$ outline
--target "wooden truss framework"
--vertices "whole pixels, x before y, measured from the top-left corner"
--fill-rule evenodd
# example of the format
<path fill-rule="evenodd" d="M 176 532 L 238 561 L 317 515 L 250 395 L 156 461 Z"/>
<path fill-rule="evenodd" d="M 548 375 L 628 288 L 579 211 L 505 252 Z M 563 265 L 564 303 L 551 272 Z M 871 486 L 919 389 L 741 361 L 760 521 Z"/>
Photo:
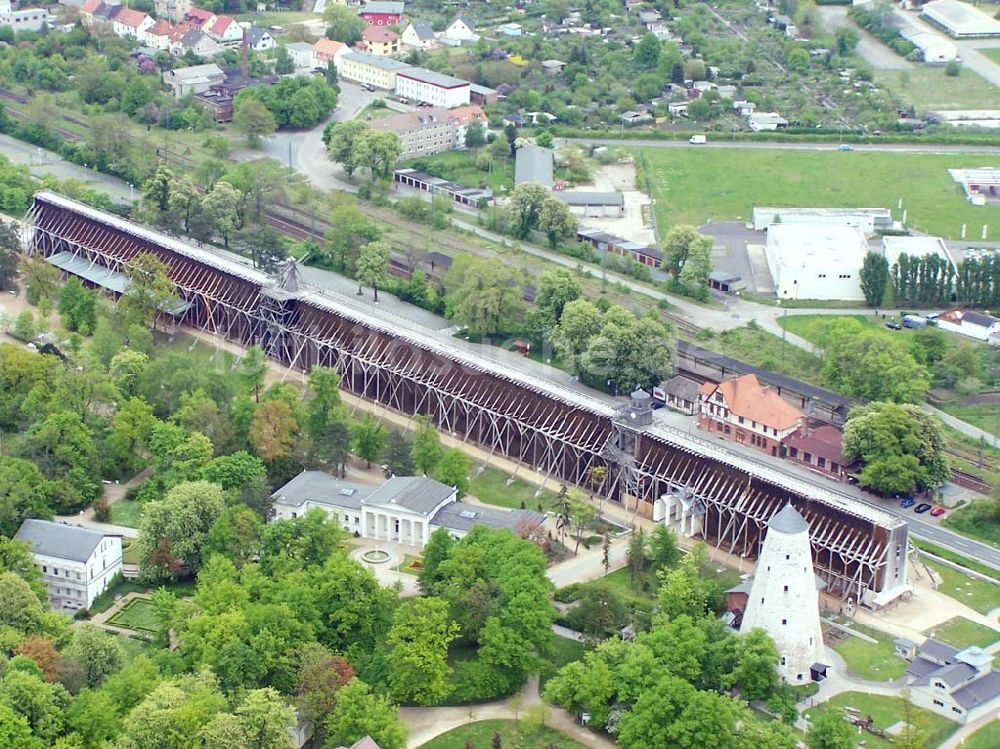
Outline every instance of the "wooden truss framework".
<path fill-rule="evenodd" d="M 229 272 L 174 248 L 123 229 L 120 220 L 113 224 L 37 197 L 28 217 L 35 227 L 28 253 L 47 256 L 66 251 L 101 267 L 125 274 L 138 254 L 152 252 L 166 262 L 179 295 L 189 303 L 178 322 L 244 345 L 260 344 L 271 357 L 289 367 L 306 372 L 318 364 L 338 369 L 344 389 L 404 415 L 430 414 L 437 427 L 487 451 L 528 466 L 558 481 L 586 487 L 591 467 L 601 465 L 609 471 L 604 487 L 607 500 L 644 502 L 647 509 L 664 492 L 683 490 L 703 503 L 702 533 L 709 543 L 734 554 L 756 556 L 767 520 L 790 500 L 809 520 L 816 564 L 831 587 L 860 601 L 863 593 L 889 587 L 890 530 L 803 495 L 795 494 L 651 433 L 631 431 L 615 417 L 571 403 L 492 370 L 485 360 L 479 365 L 453 359 L 439 351 L 351 316 L 295 283 L 275 284 L 256 271 Z"/>

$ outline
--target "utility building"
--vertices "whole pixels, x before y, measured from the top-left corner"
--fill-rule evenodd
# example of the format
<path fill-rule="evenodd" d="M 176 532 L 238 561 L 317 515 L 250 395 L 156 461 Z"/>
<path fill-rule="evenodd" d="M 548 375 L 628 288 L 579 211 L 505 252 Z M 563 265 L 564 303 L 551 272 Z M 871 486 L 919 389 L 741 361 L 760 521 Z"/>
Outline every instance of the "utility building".
<path fill-rule="evenodd" d="M 773 640 L 780 655 L 779 674 L 791 685 L 811 682 L 814 666 L 820 666 L 824 651 L 817 592 L 826 585 L 814 573 L 809 535 L 809 526 L 800 513 L 789 503 L 769 520 L 755 573 L 750 584 L 746 607 L 740 627 L 741 634 L 756 628 L 763 628 Z M 825 668 L 814 669 L 823 672 Z"/>

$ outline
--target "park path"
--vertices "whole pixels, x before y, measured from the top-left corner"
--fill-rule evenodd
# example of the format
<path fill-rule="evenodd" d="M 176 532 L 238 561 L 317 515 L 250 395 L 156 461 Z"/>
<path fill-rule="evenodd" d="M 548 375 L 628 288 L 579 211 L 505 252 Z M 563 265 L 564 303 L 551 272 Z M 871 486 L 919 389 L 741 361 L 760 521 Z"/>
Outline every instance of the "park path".
<path fill-rule="evenodd" d="M 450 707 L 404 707 L 399 710 L 399 717 L 407 727 L 409 734 L 407 744 L 408 749 L 414 749 L 443 733 L 466 724 L 490 719 L 517 720 L 529 706 L 541 704 L 539 689 L 539 678 L 536 674 L 527 681 L 520 692 L 512 698 L 479 704 Z M 595 749 L 612 749 L 616 746 L 610 739 L 589 730 L 580 725 L 572 714 L 559 708 L 546 706 L 546 725 L 567 735 L 585 746 Z"/>
<path fill-rule="evenodd" d="M 133 591 L 126 594 L 117 600 L 105 611 L 95 615 L 87 621 L 111 633 L 125 636 L 134 637 L 139 633 L 134 630 L 113 625 L 108 623 L 121 609 L 133 600 L 139 598 L 150 599 L 150 594 Z"/>
<path fill-rule="evenodd" d="M 126 538 L 134 539 L 138 537 L 139 529 L 108 523 L 100 522 L 95 519 L 95 509 L 89 506 L 75 515 L 57 516 L 54 520 L 61 522 L 103 532 L 110 535 L 120 535 Z M 103 488 L 103 495 L 109 506 L 122 499 L 129 490 L 137 486 L 152 474 L 152 467 L 148 467 L 124 483 L 104 483 Z"/>

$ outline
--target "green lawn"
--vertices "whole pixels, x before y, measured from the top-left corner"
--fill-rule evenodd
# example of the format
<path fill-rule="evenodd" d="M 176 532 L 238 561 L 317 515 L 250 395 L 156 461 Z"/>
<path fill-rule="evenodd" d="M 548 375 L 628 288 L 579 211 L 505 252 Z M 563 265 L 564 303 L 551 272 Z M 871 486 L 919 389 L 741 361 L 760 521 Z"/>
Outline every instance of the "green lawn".
<path fill-rule="evenodd" d="M 955 510 L 948 515 L 945 522 L 946 526 L 958 532 L 978 539 L 986 543 L 1000 547 L 1000 522 L 988 520 L 990 514 L 978 512 L 988 509 L 993 500 L 983 499 Z M 1000 405 L 988 409 L 978 406 L 969 406 L 970 410 L 980 408 L 989 413 L 995 414 Z M 992 432 L 996 422 L 990 422 L 990 426 L 983 427 Z M 996 598 L 1000 601 L 1000 587 Z"/>
<path fill-rule="evenodd" d="M 920 66 L 905 71 L 875 71 L 876 82 L 886 86 L 894 93 L 918 109 L 1000 109 L 1000 90 L 974 71 L 964 67 L 958 77 L 946 76 L 944 66 Z M 901 77 L 902 72 L 908 74 Z"/>
<path fill-rule="evenodd" d="M 996 608 L 1000 607 L 1000 586 L 971 577 L 940 563 L 928 562 L 927 566 L 933 569 L 940 577 L 940 582 L 937 590 L 963 603 L 981 614 L 985 614 Z"/>
<path fill-rule="evenodd" d="M 968 405 L 944 404 L 941 409 L 947 413 L 989 433 L 993 433 L 996 427 L 998 415 L 1000 411 L 1000 404 L 984 404 Z"/>
<path fill-rule="evenodd" d="M 950 551 L 930 542 L 920 539 L 913 539 L 912 543 L 919 549 L 968 568 L 986 576 L 1000 581 L 1000 571 L 997 570 L 977 560 L 972 559 Z"/>
<path fill-rule="evenodd" d="M 125 499 L 121 499 L 110 506 L 110 523 L 133 528 L 138 528 L 140 523 L 143 503 Z"/>
<path fill-rule="evenodd" d="M 540 687 L 544 687 L 545 682 L 557 673 L 559 669 L 569 663 L 582 659 L 585 651 L 584 644 L 575 640 L 559 636 L 553 636 L 553 652 L 544 660 L 540 674 Z"/>
<path fill-rule="evenodd" d="M 783 344 L 780 337 L 754 326 L 746 326 L 728 330 L 707 339 L 696 341 L 699 345 L 753 365 L 791 376 L 806 381 L 818 382 L 822 363 L 819 357 L 786 342 Z"/>
<path fill-rule="evenodd" d="M 123 596 L 131 592 L 146 592 L 149 587 L 134 580 L 126 580 L 118 577 L 118 582 L 114 584 L 97 597 L 90 609 L 92 614 L 102 613 L 111 607 L 115 600 L 115 596 L 119 595 Z"/>
<path fill-rule="evenodd" d="M 428 166 L 434 174 L 468 187 L 489 187 L 496 195 L 513 187 L 514 168 L 514 159 L 501 160 L 494 163 L 491 171 L 481 171 L 475 165 L 477 151 L 449 151 L 431 156 L 425 156 L 405 162 L 401 162 L 399 166 L 425 170 Z"/>
<path fill-rule="evenodd" d="M 903 677 L 907 665 L 904 660 L 894 655 L 893 651 L 894 647 L 892 640 L 886 637 L 880 637 L 876 633 L 866 632 L 866 634 L 873 635 L 879 640 L 875 645 L 857 637 L 849 636 L 834 645 L 834 650 L 843 657 L 850 671 L 863 679 L 874 681 L 890 681 Z"/>
<path fill-rule="evenodd" d="M 987 647 L 1000 639 L 1000 633 L 991 628 L 962 617 L 956 617 L 926 632 L 928 636 L 946 643 L 958 648 L 963 648 L 971 646 Z"/>
<path fill-rule="evenodd" d="M 977 731 L 973 735 L 967 739 L 963 745 L 963 749 L 995 749 L 1000 746 L 1000 720 L 996 720 Z M 1000 49 L 996 50 L 989 50 L 1000 52 Z"/>
<path fill-rule="evenodd" d="M 486 749 L 490 747 L 495 733 L 500 735 L 502 746 L 511 749 L 584 749 L 584 745 L 553 729 L 543 727 L 539 732 L 528 732 L 521 722 L 509 720 L 486 720 L 473 723 L 450 730 L 422 745 L 421 749 L 463 749 L 468 746 L 478 749 Z"/>
<path fill-rule="evenodd" d="M 537 488 L 534 484 L 515 478 L 511 484 L 506 485 L 511 476 L 499 470 L 488 468 L 471 481 L 469 493 L 484 503 L 514 509 L 523 507 L 534 510 L 554 507 L 557 500 L 557 493 L 550 491 L 544 491 L 536 498 Z"/>
<path fill-rule="evenodd" d="M 870 714 L 874 720 L 874 728 L 885 729 L 901 720 L 904 713 L 904 704 L 901 698 L 865 694 L 860 692 L 845 692 L 834 696 L 828 701 L 805 712 L 806 717 L 816 711 L 839 710 L 849 707 L 859 710 L 862 716 Z M 958 724 L 923 709 L 914 708 L 914 712 L 924 718 L 928 731 L 927 746 L 932 747 L 939 745 L 958 728 Z M 860 738 L 866 742 L 865 746 L 871 749 L 890 749 L 892 743 L 865 732 Z"/>
<path fill-rule="evenodd" d="M 127 604 L 110 619 L 108 623 L 114 625 L 143 632 L 156 632 L 159 627 L 151 601 L 138 597 Z"/>
<path fill-rule="evenodd" d="M 902 199 L 910 227 L 956 239 L 965 222 L 977 237 L 982 224 L 990 225 L 989 239 L 1000 238 L 1000 207 L 973 207 L 947 173 L 948 168 L 982 166 L 983 157 L 978 155 L 883 152 L 838 152 L 833 145 L 829 151 L 804 151 L 773 149 L 731 149 L 640 148 L 646 158 L 654 190 L 656 216 L 661 234 L 677 222 L 698 225 L 711 221 L 750 220 L 753 206 L 834 207 L 887 207 L 897 213 L 898 200 Z"/>
<path fill-rule="evenodd" d="M 153 647 L 149 641 L 139 639 L 123 635 L 113 634 L 113 635 L 122 647 L 125 652 L 127 660 L 130 661 L 139 655 L 149 655 Z"/>

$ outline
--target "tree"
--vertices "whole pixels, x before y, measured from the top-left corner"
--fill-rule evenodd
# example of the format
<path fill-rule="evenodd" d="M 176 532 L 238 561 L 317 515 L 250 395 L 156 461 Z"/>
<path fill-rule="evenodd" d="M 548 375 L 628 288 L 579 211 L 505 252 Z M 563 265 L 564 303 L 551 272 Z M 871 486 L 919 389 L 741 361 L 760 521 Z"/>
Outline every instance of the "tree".
<path fill-rule="evenodd" d="M 634 55 L 636 63 L 641 67 L 649 69 L 655 68 L 660 59 L 661 45 L 659 40 L 653 33 L 646 33 L 640 40 L 636 46 Z"/>
<path fill-rule="evenodd" d="M 772 640 L 762 628 L 756 628 L 739 637 L 737 648 L 738 658 L 737 665 L 731 676 L 733 685 L 738 688 L 742 697 L 748 701 L 767 700 L 779 687 L 777 669 L 779 654 Z"/>
<path fill-rule="evenodd" d="M 6 537 L 0 532 L 0 573 L 11 573 L 27 584 L 30 591 L 34 593 L 39 602 L 48 602 L 47 587 L 41 582 L 41 572 L 35 561 L 30 543 L 23 541 L 19 541 Z M 0 611 L 4 610 L 0 606 Z"/>
<path fill-rule="evenodd" d="M 889 495 L 909 494 L 918 488 L 936 489 L 950 479 L 950 470 L 944 450 L 944 439 L 940 425 L 933 416 L 914 405 L 901 405 L 885 402 L 874 402 L 851 410 L 844 428 L 843 451 L 846 460 L 862 459 L 865 464 L 860 476 L 859 484 Z"/>
<path fill-rule="evenodd" d="M 559 323 L 566 305 L 582 297 L 582 286 L 570 270 L 563 268 L 558 269 L 543 271 L 539 276 L 536 291 L 535 302 L 537 306 L 550 313 L 554 322 Z"/>
<path fill-rule="evenodd" d="M 404 603 L 396 610 L 387 639 L 389 657 L 392 667 L 389 673 L 389 682 L 392 695 L 396 700 L 424 705 L 434 704 L 448 695 L 452 688 L 447 677 L 452 672 L 447 660 L 449 646 L 459 632 L 459 626 L 450 620 L 448 604 L 443 598 L 415 598 Z"/>
<path fill-rule="evenodd" d="M 94 625 L 86 623 L 76 629 L 71 644 L 65 653 L 81 667 L 85 685 L 95 689 L 107 678 L 121 669 L 125 662 L 125 654 L 118 640 Z"/>
<path fill-rule="evenodd" d="M 136 396 L 141 376 L 149 362 L 149 358 L 146 354 L 129 349 L 125 349 L 114 355 L 109 364 L 109 375 L 118 393 L 124 398 L 131 398 Z"/>
<path fill-rule="evenodd" d="M 469 476 L 471 465 L 470 459 L 459 448 L 451 448 L 443 452 L 434 469 L 434 477 L 439 481 L 449 486 L 455 487 L 459 498 L 463 497 L 468 491 L 470 482 Z"/>
<path fill-rule="evenodd" d="M 156 256 L 150 253 L 142 253 L 137 256 L 127 270 L 128 283 L 121 297 L 118 307 L 124 321 L 128 324 L 140 325 L 149 328 L 155 328 L 155 320 L 158 313 L 170 309 L 178 300 L 175 287 L 168 274 L 168 266 Z"/>
<path fill-rule="evenodd" d="M 377 132 L 369 130 L 360 134 L 354 141 L 354 156 L 357 165 L 369 168 L 373 179 L 389 179 L 398 160 L 403 151 L 403 147 L 398 135 L 392 132 Z"/>
<path fill-rule="evenodd" d="M 624 603 L 616 593 L 603 584 L 597 583 L 586 588 L 580 598 L 579 605 L 568 614 L 567 620 L 570 627 L 583 633 L 588 644 L 595 645 L 616 633 L 627 621 L 627 613 Z"/>
<path fill-rule="evenodd" d="M 270 274 L 276 274 L 287 261 L 288 257 L 281 235 L 275 230 L 265 226 L 255 225 L 251 227 L 245 227 L 240 237 L 241 243 L 246 251 L 252 256 L 255 266 Z M 260 214 L 256 219 L 260 221 Z"/>
<path fill-rule="evenodd" d="M 29 303 L 40 306 L 48 304 L 56 295 L 61 280 L 59 271 L 41 256 L 23 260 L 21 266 L 21 279 L 25 292 L 25 298 Z M 43 306 L 43 318 L 47 315 Z"/>
<path fill-rule="evenodd" d="M 634 585 L 639 581 L 640 577 L 645 569 L 647 558 L 647 541 L 643 529 L 639 528 L 630 538 L 627 550 L 627 561 L 630 577 L 630 581 Z"/>
<path fill-rule="evenodd" d="M 7 456 L 0 456 L 0 534 L 12 538 L 20 527 L 24 520 L 30 517 L 48 519 L 53 515 L 50 505 L 50 487 L 35 464 L 30 461 Z"/>
<path fill-rule="evenodd" d="M 261 519 L 259 515 L 245 505 L 236 505 L 226 508 L 212 526 L 207 535 L 203 556 L 207 558 L 215 554 L 220 554 L 230 560 L 239 568 L 248 561 L 259 557 Z"/>
<path fill-rule="evenodd" d="M 238 229 L 240 224 L 239 209 L 239 195 L 236 190 L 230 183 L 219 180 L 202 201 L 202 209 L 206 215 L 211 217 L 216 230 L 222 237 L 224 241 L 224 246 L 228 248 L 230 236 Z"/>
<path fill-rule="evenodd" d="M 281 400 L 270 400 L 261 404 L 255 411 L 250 433 L 250 440 L 258 456 L 268 465 L 291 457 L 298 428 L 298 424 L 288 403 Z"/>
<path fill-rule="evenodd" d="M 244 488 L 266 479 L 266 469 L 262 461 L 257 457 L 243 450 L 214 458 L 202 471 L 201 479 L 220 485 L 226 492 L 235 494 Z"/>
<path fill-rule="evenodd" d="M 339 690 L 354 678 L 355 672 L 349 661 L 341 656 L 331 654 L 327 649 L 317 643 L 311 643 L 303 646 L 295 696 L 296 704 L 300 708 L 303 718 L 313 725 L 317 732 L 323 732 L 326 719 L 333 712 Z M 314 735 L 314 742 L 322 746 L 324 735 Z"/>
<path fill-rule="evenodd" d="M 78 278 L 74 276 L 69 278 L 63 286 L 59 293 L 59 299 L 58 310 L 67 329 L 88 335 L 93 331 L 96 324 L 97 310 L 95 294 L 84 287 Z"/>
<path fill-rule="evenodd" d="M 882 305 L 889 279 L 889 265 L 887 260 L 882 254 L 874 252 L 867 252 L 860 273 L 861 288 L 868 306 L 877 308 Z"/>
<path fill-rule="evenodd" d="M 66 712 L 70 701 L 69 695 L 63 685 L 46 683 L 39 675 L 21 670 L 11 669 L 0 682 L 0 706 L 4 706 L 26 718 L 33 734 L 43 740 L 46 747 L 63 732 Z"/>
<path fill-rule="evenodd" d="M 342 407 L 339 390 L 341 378 L 339 374 L 335 369 L 327 367 L 314 367 L 309 374 L 308 388 L 312 397 L 306 402 L 306 431 L 313 440 L 321 439 L 330 420 L 335 417 Z"/>
<path fill-rule="evenodd" d="M 443 279 L 447 316 L 476 336 L 490 336 L 499 332 L 511 330 L 524 315 L 523 290 L 519 273 L 497 260 L 479 258 L 472 255 L 458 255 Z"/>
<path fill-rule="evenodd" d="M 132 118 L 148 104 L 152 101 L 153 94 L 149 86 L 145 83 L 144 76 L 136 76 L 125 88 L 121 96 L 121 109 Z"/>
<path fill-rule="evenodd" d="M 622 390 L 638 387 L 650 388 L 664 379 L 672 369 L 674 342 L 669 330 L 657 320 L 646 317 L 638 319 L 631 313 L 619 307 L 611 307 L 605 315 L 604 323 L 599 333 L 587 341 L 587 348 L 577 361 L 583 369 L 598 376 L 613 380 L 618 388 Z"/>
<path fill-rule="evenodd" d="M 225 508 L 225 495 L 220 487 L 205 481 L 193 481 L 178 484 L 168 491 L 162 500 L 146 503 L 140 526 L 140 535 L 136 545 L 139 554 L 141 571 L 144 577 L 155 580 L 171 577 L 173 568 L 169 560 L 161 554 L 154 556 L 155 551 L 167 551 L 172 559 L 182 563 L 193 572 L 201 566 L 202 553 L 209 531 Z"/>
<path fill-rule="evenodd" d="M 860 40 L 860 35 L 858 31 L 851 26 L 843 26 L 836 28 L 835 37 L 837 48 L 837 53 L 842 57 L 850 55 L 853 52 Z"/>
<path fill-rule="evenodd" d="M 464 144 L 467 149 L 474 149 L 486 143 L 486 127 L 480 120 L 474 120 L 466 126 Z"/>
<path fill-rule="evenodd" d="M 554 343 L 563 360 L 574 365 L 578 372 L 582 369 L 582 357 L 586 352 L 590 340 L 600 332 L 602 325 L 602 315 L 599 309 L 589 300 L 581 298 L 565 303 L 556 332 Z"/>
<path fill-rule="evenodd" d="M 386 466 L 386 470 L 389 475 L 408 475 L 413 473 L 412 444 L 403 433 L 395 431 L 389 431 L 386 440 L 386 444 L 383 457 Z"/>
<path fill-rule="evenodd" d="M 706 582 L 700 573 L 698 555 L 692 552 L 684 556 L 678 565 L 662 576 L 658 594 L 659 611 L 672 620 L 685 615 L 696 621 L 708 610 L 709 598 L 709 590 Z"/>
<path fill-rule="evenodd" d="M 142 186 L 144 201 L 153 206 L 160 212 L 166 212 L 169 208 L 169 202 L 172 188 L 177 184 L 172 170 L 164 165 L 159 165 L 155 172 Z"/>
<path fill-rule="evenodd" d="M 127 714 L 122 723 L 122 732 L 115 744 L 115 749 L 187 749 L 201 745 L 200 734 L 212 717 L 226 709 L 226 701 L 219 689 L 217 681 L 210 671 L 204 670 L 197 673 L 184 676 L 160 684 L 153 689 Z"/>
<path fill-rule="evenodd" d="M 22 341 L 31 341 L 35 336 L 37 331 L 34 316 L 29 309 L 25 309 L 19 314 L 11 331 L 11 335 L 15 338 Z"/>
<path fill-rule="evenodd" d="M 537 145 L 543 148 L 553 148 L 554 144 L 554 139 L 550 131 L 544 130 L 537 135 L 535 140 Z"/>
<path fill-rule="evenodd" d="M 433 424 L 429 415 L 416 416 L 418 425 L 414 433 L 411 451 L 411 457 L 415 468 L 424 474 L 432 473 L 440 461 L 443 455 L 439 433 Z"/>
<path fill-rule="evenodd" d="M 430 536 L 423 550 L 423 566 L 419 574 L 419 583 L 422 591 L 426 594 L 430 594 L 434 587 L 442 579 L 439 575 L 439 566 L 448 559 L 456 543 L 456 539 L 449 533 L 447 528 L 439 527 Z"/>
<path fill-rule="evenodd" d="M 61 670 L 60 665 L 60 655 L 51 639 L 37 635 L 31 635 L 15 650 L 15 654 L 29 658 L 34 661 L 41 671 L 46 681 L 55 682 L 59 680 Z"/>
<path fill-rule="evenodd" d="M 357 157 L 357 147 L 363 136 L 369 132 L 369 127 L 365 122 L 357 120 L 352 120 L 342 123 L 336 123 L 323 134 L 326 141 L 329 158 L 333 161 L 342 165 L 349 179 L 357 167 L 361 165 Z"/>
<path fill-rule="evenodd" d="M 16 713 L 7 705 L 0 703 L 0 745 L 8 749 L 43 749 L 42 739 L 33 735 L 31 727 L 25 717 Z"/>
<path fill-rule="evenodd" d="M 838 709 L 821 711 L 814 711 L 810 719 L 811 723 L 806 739 L 809 749 L 852 749 L 856 743 L 854 729 Z"/>
<path fill-rule="evenodd" d="M 786 61 L 789 68 L 798 73 L 804 73 L 809 70 L 810 64 L 809 54 L 805 49 L 796 47 L 786 54 Z"/>
<path fill-rule="evenodd" d="M 406 749 L 406 729 L 396 716 L 396 708 L 385 697 L 374 695 L 366 683 L 356 678 L 340 689 L 333 712 L 326 721 L 325 728 L 328 737 L 325 749 L 340 746 L 349 746 L 365 736 L 370 736 L 381 749 Z"/>
<path fill-rule="evenodd" d="M 295 713 L 276 690 L 268 688 L 249 691 L 233 713 L 220 712 L 213 716 L 203 728 L 200 735 L 203 749 L 294 749 L 295 745 L 290 730 L 295 725 Z"/>
<path fill-rule="evenodd" d="M 171 185 L 168 205 L 169 213 L 179 221 L 184 234 L 190 234 L 193 221 L 197 218 L 201 209 L 201 194 L 187 181 L 176 181 Z"/>
<path fill-rule="evenodd" d="M 356 267 L 356 273 L 359 284 L 359 295 L 361 291 L 361 284 L 372 286 L 374 294 L 374 301 L 378 303 L 378 289 L 387 283 L 389 275 L 388 270 L 391 257 L 391 248 L 388 242 L 379 240 L 367 244 L 361 247 Z"/>
<path fill-rule="evenodd" d="M 360 41 L 362 33 L 367 26 L 366 22 L 348 7 L 331 4 L 326 7 L 324 13 L 324 21 L 327 25 L 326 34 L 328 38 L 342 42 L 350 47 Z"/>
<path fill-rule="evenodd" d="M 951 60 L 946 64 L 945 69 L 945 75 L 951 77 L 958 77 L 960 74 L 962 69 L 961 67 L 961 63 L 956 60 Z"/>
<path fill-rule="evenodd" d="M 925 715 L 917 710 L 909 699 L 908 694 L 904 693 L 903 717 L 904 727 L 894 738 L 894 746 L 900 749 L 927 749 L 928 743 L 928 727 Z"/>
<path fill-rule="evenodd" d="M 21 237 L 17 226 L 12 222 L 0 222 L 0 290 L 8 290 L 12 288 L 17 266 L 18 259 L 21 247 Z"/>
<path fill-rule="evenodd" d="M 366 461 L 366 467 L 370 468 L 373 461 L 377 460 L 382 454 L 386 446 L 386 437 L 383 429 L 373 415 L 367 413 L 360 421 L 351 426 L 351 434 L 353 450 L 358 456 Z"/>
<path fill-rule="evenodd" d="M 271 112 L 257 99 L 247 98 L 239 101 L 234 107 L 232 120 L 234 128 L 246 138 L 251 148 L 257 148 L 262 139 L 273 134 L 276 129 L 275 119 Z"/>
<path fill-rule="evenodd" d="M 83 690 L 74 700 L 67 714 L 67 724 L 82 740 L 85 749 L 97 749 L 116 737 L 120 729 L 120 720 L 114 703 L 108 695 L 99 691 Z"/>
<path fill-rule="evenodd" d="M 917 403 L 923 400 L 930 383 L 929 372 L 925 366 L 916 361 L 910 348 L 904 340 L 887 338 L 876 331 L 864 328 L 857 320 L 844 319 L 827 325 L 823 335 L 824 352 L 823 379 L 832 388 L 846 395 L 870 401 L 886 400 L 901 403 Z"/>
<path fill-rule="evenodd" d="M 681 557 L 676 535 L 664 525 L 660 523 L 650 535 L 648 544 L 653 567 L 657 570 L 666 570 L 675 566 Z"/>
<path fill-rule="evenodd" d="M 555 249 L 560 242 L 575 236 L 578 225 L 577 220 L 566 203 L 554 197 L 547 197 L 542 202 L 538 215 L 538 228 L 546 234 L 551 248 Z"/>
<path fill-rule="evenodd" d="M 525 239 L 529 237 L 532 230 L 538 227 L 543 203 L 550 197 L 548 192 L 544 186 L 538 183 L 530 182 L 525 182 L 516 186 L 511 192 L 509 198 L 511 213 L 516 225 L 515 236 L 520 239 Z"/>
<path fill-rule="evenodd" d="M 337 229 L 327 234 L 328 245 L 322 253 L 332 260 L 337 270 L 343 272 L 354 266 L 358 252 L 363 245 L 378 240 L 382 234 L 377 225 L 372 222 L 353 204 L 339 201 L 330 214 L 330 224 Z"/>

